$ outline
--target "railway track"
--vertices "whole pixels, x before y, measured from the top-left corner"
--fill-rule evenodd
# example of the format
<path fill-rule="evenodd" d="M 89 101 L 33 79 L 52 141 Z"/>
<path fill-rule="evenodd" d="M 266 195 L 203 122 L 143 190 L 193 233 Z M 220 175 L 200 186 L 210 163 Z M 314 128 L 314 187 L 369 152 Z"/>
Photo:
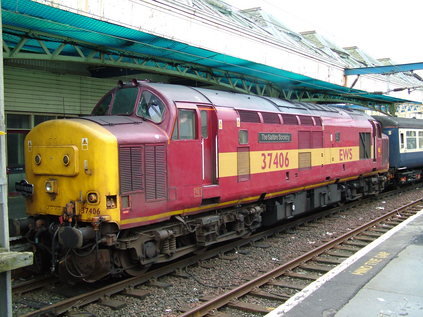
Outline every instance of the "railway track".
<path fill-rule="evenodd" d="M 231 316 L 237 315 L 234 311 L 245 311 L 260 314 L 264 314 L 269 312 L 286 301 L 311 283 L 316 280 L 356 252 L 376 239 L 423 208 L 423 200 L 419 199 L 404 206 L 391 211 L 386 214 L 332 240 L 317 248 L 250 281 L 214 298 L 203 298 L 204 303 L 182 314 L 181 317 L 204 316 L 212 312 L 214 316 L 225 316 L 229 310 Z M 273 307 L 254 304 L 254 297 L 267 298 Z"/>
<path fill-rule="evenodd" d="M 365 199 L 358 203 L 323 211 L 253 235 L 247 238 L 232 242 L 212 249 L 151 271 L 141 276 L 131 278 L 107 285 L 99 286 L 95 289 L 66 299 L 47 306 L 41 307 L 22 316 L 58 315 L 67 311 L 73 308 L 78 308 L 94 302 L 101 302 L 115 308 L 119 307 L 121 303 L 113 299 L 113 295 L 118 294 L 140 298 L 143 298 L 148 295 L 145 291 L 141 291 L 137 287 L 146 283 L 152 280 L 156 280 L 160 277 L 171 274 L 177 274 L 190 265 L 196 264 L 203 260 L 215 257 L 240 248 L 246 245 L 253 244 L 266 238 L 281 232 L 285 232 L 293 228 L 307 228 L 307 226 L 316 226 L 316 222 L 333 214 L 337 214 L 346 208 L 351 208 L 359 203 L 366 203 Z M 295 272 L 286 272 L 292 276 L 285 275 L 290 279 L 299 278 L 303 277 L 300 282 L 291 283 L 291 287 L 285 286 L 286 294 L 274 295 L 271 296 L 272 300 L 285 300 L 301 287 L 307 284 L 304 276 L 315 277 L 330 269 L 341 261 L 341 259 L 350 255 L 355 251 L 359 249 L 359 246 L 350 244 L 338 245 L 332 252 L 338 253 L 338 257 L 330 259 L 328 255 L 321 256 L 322 259 L 316 258 L 313 263 L 303 264 L 301 270 L 311 270 L 309 274 L 305 271 Z M 20 289 L 13 290 L 18 293 L 24 293 L 31 286 L 23 284 Z M 270 297 L 263 290 L 256 290 L 255 296 Z M 35 288 L 39 288 L 38 285 L 50 285 L 49 280 L 42 283 L 35 284 Z M 354 243 L 358 244 L 363 243 L 356 237 Z M 380 229 L 381 235 L 385 229 Z M 294 277 L 299 274 L 301 277 Z M 233 302 L 231 299 L 228 303 Z"/>
<path fill-rule="evenodd" d="M 55 278 L 50 275 L 45 274 L 47 275 L 42 275 L 20 282 L 14 284 L 12 289 L 14 294 L 22 294 L 37 290 L 43 288 L 47 286 L 50 286 L 58 282 Z"/>

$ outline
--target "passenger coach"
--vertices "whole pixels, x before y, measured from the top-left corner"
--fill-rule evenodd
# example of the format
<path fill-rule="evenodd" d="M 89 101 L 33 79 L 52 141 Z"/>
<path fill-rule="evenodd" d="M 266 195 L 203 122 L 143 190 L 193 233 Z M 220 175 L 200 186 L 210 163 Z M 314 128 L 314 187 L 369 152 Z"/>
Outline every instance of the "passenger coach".
<path fill-rule="evenodd" d="M 423 141 L 423 120 L 419 120 L 410 118 L 391 117 L 383 116 L 374 116 L 374 118 L 382 124 L 383 132 L 385 134 L 389 137 L 389 143 L 390 159 L 389 163 L 390 167 L 390 174 L 396 184 L 402 184 L 408 182 L 412 182 L 420 179 L 422 173 Z"/>

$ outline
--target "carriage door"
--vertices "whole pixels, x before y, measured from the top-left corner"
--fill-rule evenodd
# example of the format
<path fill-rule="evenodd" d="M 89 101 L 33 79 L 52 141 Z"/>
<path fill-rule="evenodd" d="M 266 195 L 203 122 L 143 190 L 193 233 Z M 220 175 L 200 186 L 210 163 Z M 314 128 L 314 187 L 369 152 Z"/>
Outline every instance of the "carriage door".
<path fill-rule="evenodd" d="M 201 127 L 201 135 L 202 157 L 202 173 L 203 185 L 208 185 L 217 184 L 216 169 L 217 158 L 216 160 L 217 153 L 217 119 L 215 109 L 211 107 L 199 106 Z"/>

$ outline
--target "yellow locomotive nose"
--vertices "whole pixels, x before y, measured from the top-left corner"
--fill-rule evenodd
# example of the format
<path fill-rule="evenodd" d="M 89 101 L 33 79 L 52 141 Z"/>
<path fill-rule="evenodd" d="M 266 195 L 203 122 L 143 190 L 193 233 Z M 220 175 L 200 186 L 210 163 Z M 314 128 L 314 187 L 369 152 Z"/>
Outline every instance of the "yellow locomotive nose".
<path fill-rule="evenodd" d="M 26 175 L 29 185 L 21 184 L 22 187 L 34 185 L 30 194 L 28 190 L 27 211 L 30 215 L 51 215 L 62 216 L 64 210 L 69 202 L 74 202 L 74 215 L 80 221 L 91 223 L 93 218 L 103 216 L 119 224 L 120 218 L 117 198 L 118 194 L 118 149 L 116 137 L 100 125 L 88 120 L 80 119 L 67 119 L 65 120 L 53 120 L 45 122 L 35 127 L 27 136 L 25 142 Z"/>

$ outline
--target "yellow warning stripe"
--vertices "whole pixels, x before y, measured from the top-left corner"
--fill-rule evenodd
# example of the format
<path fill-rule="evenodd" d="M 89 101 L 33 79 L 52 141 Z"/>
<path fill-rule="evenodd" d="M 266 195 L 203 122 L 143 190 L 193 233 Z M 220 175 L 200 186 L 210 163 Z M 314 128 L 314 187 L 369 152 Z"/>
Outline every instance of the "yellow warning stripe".
<path fill-rule="evenodd" d="M 257 174 L 278 171 L 297 169 L 303 167 L 309 167 L 323 166 L 331 164 L 343 163 L 359 161 L 359 146 L 352 146 L 350 147 L 338 147 L 310 149 L 280 150 L 240 152 L 231 152 L 219 153 L 219 178 L 237 176 L 244 173 L 246 163 L 249 167 L 249 174 Z"/>

